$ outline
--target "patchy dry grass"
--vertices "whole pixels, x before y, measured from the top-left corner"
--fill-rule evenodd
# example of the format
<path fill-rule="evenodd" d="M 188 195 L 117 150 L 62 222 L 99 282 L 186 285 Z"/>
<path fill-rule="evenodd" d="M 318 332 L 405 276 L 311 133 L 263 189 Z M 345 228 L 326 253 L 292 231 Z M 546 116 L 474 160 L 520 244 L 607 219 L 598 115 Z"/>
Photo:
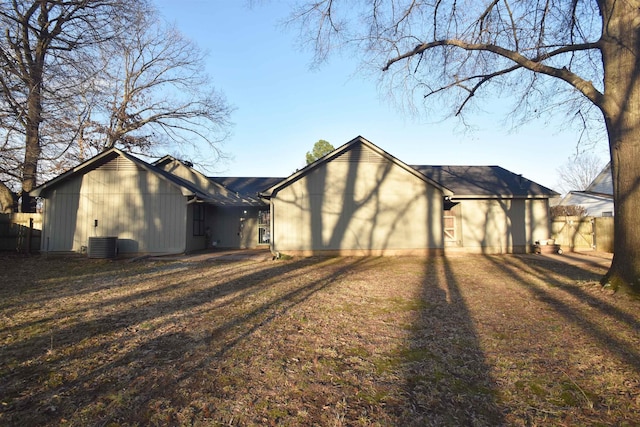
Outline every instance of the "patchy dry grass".
<path fill-rule="evenodd" d="M 603 271 L 562 264 L 541 256 L 471 256 L 448 258 L 312 258 L 270 262 L 230 261 L 222 262 L 96 261 L 81 259 L 3 258 L 0 279 L 0 425 L 101 425 L 320 425 L 324 426 L 451 425 L 633 425 L 640 423 L 640 303 L 604 292 L 594 283 Z"/>

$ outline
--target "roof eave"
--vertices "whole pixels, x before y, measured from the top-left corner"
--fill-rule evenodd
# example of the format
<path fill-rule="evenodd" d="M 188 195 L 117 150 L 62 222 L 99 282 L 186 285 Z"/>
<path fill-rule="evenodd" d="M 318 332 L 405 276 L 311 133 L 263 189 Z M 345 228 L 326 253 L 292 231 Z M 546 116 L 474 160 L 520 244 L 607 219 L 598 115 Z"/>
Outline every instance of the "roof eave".
<path fill-rule="evenodd" d="M 33 197 L 39 197 L 50 188 L 71 177 L 80 174 L 98 164 L 107 158 L 114 155 L 121 156 L 148 172 L 160 176 L 165 179 L 172 185 L 178 188 L 181 194 L 186 197 L 207 197 L 204 193 L 200 192 L 174 181 L 180 178 L 173 176 L 171 179 L 164 174 L 171 174 L 159 168 L 157 168 L 147 163 L 116 148 L 112 148 L 99 154 L 53 179 L 33 189 L 29 194 Z"/>
<path fill-rule="evenodd" d="M 298 180 L 315 169 L 350 150 L 354 144 L 360 143 L 425 182 L 429 183 L 441 191 L 444 196 L 453 196 L 454 192 L 447 188 L 418 171 L 369 141 L 365 138 L 361 136 L 360 135 L 348 142 L 317 160 L 294 173 L 280 182 L 260 193 L 260 196 L 269 199 L 275 196 L 279 190 Z"/>
<path fill-rule="evenodd" d="M 466 194 L 455 194 L 451 199 L 497 199 L 501 200 L 512 199 L 546 199 L 554 197 L 560 194 L 539 194 L 517 195 L 506 195 L 502 194 L 492 195 Z"/>
<path fill-rule="evenodd" d="M 29 192 L 30 197 L 40 197 L 43 192 L 74 175 L 79 173 L 97 163 L 114 154 L 122 155 L 126 157 L 123 152 L 116 148 L 112 148 L 99 154 L 84 162 L 72 168 L 60 175 L 38 186 Z"/>

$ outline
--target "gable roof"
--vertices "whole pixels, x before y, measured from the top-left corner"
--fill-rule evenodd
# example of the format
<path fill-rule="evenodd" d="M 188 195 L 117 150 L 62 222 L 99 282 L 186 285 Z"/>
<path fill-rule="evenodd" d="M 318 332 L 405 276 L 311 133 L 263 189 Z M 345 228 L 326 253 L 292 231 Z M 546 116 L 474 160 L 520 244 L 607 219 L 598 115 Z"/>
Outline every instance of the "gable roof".
<path fill-rule="evenodd" d="M 205 175 L 193 168 L 190 163 L 186 163 L 171 156 L 167 155 L 153 163 L 154 166 L 182 179 L 197 187 L 203 194 L 209 194 L 216 191 L 216 190 L 225 192 L 227 191 L 208 179 Z"/>
<path fill-rule="evenodd" d="M 119 157 L 126 159 L 144 170 L 160 177 L 178 188 L 184 196 L 191 196 L 204 199 L 208 196 L 190 183 L 178 177 L 152 165 L 136 157 L 126 153 L 116 148 L 112 148 L 101 153 L 60 175 L 44 183 L 32 190 L 29 194 L 33 197 L 39 197 L 44 193 L 71 178 L 76 176 L 85 174 Z"/>
<path fill-rule="evenodd" d="M 284 179 L 261 192 L 261 196 L 268 198 L 272 197 L 281 189 L 297 181 L 319 167 L 348 152 L 353 152 L 358 148 L 365 147 L 392 163 L 408 172 L 423 181 L 427 182 L 438 189 L 442 191 L 445 196 L 450 196 L 454 193 L 447 187 L 414 169 L 361 136 L 357 137 L 301 169 L 290 176 Z"/>
<path fill-rule="evenodd" d="M 438 166 L 416 165 L 413 168 L 444 186 L 452 190 L 456 198 L 465 197 L 502 197 L 515 198 L 548 197 L 559 195 L 555 191 L 527 179 L 521 175 L 515 174 L 499 166 Z"/>
<path fill-rule="evenodd" d="M 103 152 L 36 188 L 30 192 L 31 196 L 38 197 L 71 177 L 89 172 L 119 157 L 126 159 L 141 168 L 166 180 L 178 188 L 184 196 L 219 206 L 265 206 L 265 200 L 273 196 L 281 189 L 300 179 L 317 168 L 345 154 L 358 159 L 363 155 L 367 155 L 365 148 L 427 183 L 442 191 L 444 196 L 459 198 L 540 198 L 558 196 L 557 192 L 497 166 L 429 166 L 425 165 L 409 166 L 364 138 L 359 136 L 286 178 L 254 177 L 207 177 L 187 164 L 170 156 L 166 156 L 151 164 L 115 148 Z M 606 182 L 606 173 L 610 178 L 610 169 L 605 168 L 601 174 Z M 171 168 L 175 168 L 187 173 L 172 173 Z"/>
<path fill-rule="evenodd" d="M 607 195 L 613 196 L 613 180 L 611 168 L 611 164 L 610 161 L 589 185 L 584 191 L 594 194 Z"/>
<path fill-rule="evenodd" d="M 613 196 L 611 195 L 595 193 L 583 191 L 571 191 L 560 201 L 559 205 L 574 205 L 583 203 L 586 201 L 605 202 L 609 202 L 613 203 Z"/>
<path fill-rule="evenodd" d="M 259 198 L 245 192 L 227 188 L 217 180 L 207 177 L 203 174 L 192 167 L 192 164 L 180 160 L 168 155 L 153 163 L 153 165 L 169 173 L 189 182 L 198 188 L 202 193 L 208 196 L 202 200 L 217 206 L 262 206 L 266 203 Z"/>
<path fill-rule="evenodd" d="M 127 160 L 146 171 L 155 175 L 177 187 L 183 196 L 192 198 L 192 201 L 202 201 L 218 206 L 262 206 L 266 203 L 258 197 L 249 197 L 234 191 L 230 191 L 217 182 L 213 181 L 189 166 L 169 156 L 164 157 L 152 165 L 136 157 L 126 153 L 116 148 L 113 148 L 103 152 L 32 190 L 29 194 L 34 197 L 39 197 L 58 185 L 73 177 L 85 174 L 119 157 Z M 171 163 L 188 170 L 189 174 L 193 174 L 192 179 L 183 178 L 163 168 Z M 201 185 L 200 178 L 211 185 Z"/>

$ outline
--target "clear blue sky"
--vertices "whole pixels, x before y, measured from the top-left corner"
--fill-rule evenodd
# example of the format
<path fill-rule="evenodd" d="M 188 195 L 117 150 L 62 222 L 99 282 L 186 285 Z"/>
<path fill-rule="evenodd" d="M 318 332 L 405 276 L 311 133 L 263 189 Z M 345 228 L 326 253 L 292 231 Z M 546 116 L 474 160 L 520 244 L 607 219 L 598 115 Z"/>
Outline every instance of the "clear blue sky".
<path fill-rule="evenodd" d="M 232 158 L 206 172 L 217 175 L 285 177 L 305 165 L 305 154 L 321 138 L 337 147 L 360 135 L 408 164 L 443 165 L 498 165 L 555 190 L 557 179 L 557 169 L 574 153 L 578 134 L 561 131 L 558 125 L 549 127 L 538 121 L 522 127 L 515 132 L 505 127 L 499 104 L 484 106 L 489 113 L 471 118 L 477 130 L 462 133 L 455 118 L 440 124 L 426 123 L 405 115 L 381 98 L 373 79 L 366 79 L 356 73 L 357 60 L 336 56 L 319 69 L 310 69 L 312 53 L 298 49 L 295 29 L 285 30 L 279 25 L 288 13 L 287 1 L 281 0 L 259 1 L 250 9 L 243 0 L 155 0 L 156 5 L 165 18 L 176 24 L 183 33 L 208 52 L 207 71 L 216 86 L 236 109 L 232 116 L 233 127 L 231 136 L 221 148 Z M 606 159 L 606 144 L 602 143 L 596 153 Z"/>

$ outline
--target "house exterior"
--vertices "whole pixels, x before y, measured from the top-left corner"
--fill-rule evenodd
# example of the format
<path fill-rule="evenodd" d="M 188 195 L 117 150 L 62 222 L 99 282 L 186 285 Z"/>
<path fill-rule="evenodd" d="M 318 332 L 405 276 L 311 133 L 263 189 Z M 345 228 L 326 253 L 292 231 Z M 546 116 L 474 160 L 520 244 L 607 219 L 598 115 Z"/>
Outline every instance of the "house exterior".
<path fill-rule="evenodd" d="M 33 190 L 30 195 L 43 199 L 42 252 L 84 252 L 93 236 L 116 236 L 120 254 L 163 254 L 188 252 L 210 248 L 268 248 L 274 253 L 309 255 L 314 254 L 368 255 L 437 254 L 452 251 L 491 253 L 528 252 L 533 242 L 550 236 L 548 216 L 549 198 L 558 194 L 498 166 L 409 166 L 360 136 L 286 178 L 252 178 L 206 177 L 189 164 L 167 156 L 153 163 L 147 163 L 117 149 L 107 151 Z"/>
<path fill-rule="evenodd" d="M 110 149 L 33 190 L 30 194 L 43 200 L 43 224 L 41 246 L 42 252 L 86 252 L 91 237 L 117 237 L 118 252 L 122 254 L 166 254 L 190 252 L 207 248 L 219 241 L 229 247 L 249 247 L 253 241 L 238 227 L 237 218 L 245 216 L 247 220 L 247 229 L 257 226 L 257 212 L 259 208 L 265 209 L 266 204 L 259 198 L 237 193 L 206 177 L 186 164 L 167 156 L 152 165 L 117 149 Z"/>
<path fill-rule="evenodd" d="M 271 244 L 273 252 L 306 254 L 320 253 L 385 255 L 390 254 L 424 254 L 458 251 L 485 253 L 528 252 L 535 240 L 547 239 L 550 235 L 548 217 L 549 199 L 558 193 L 496 166 L 408 166 L 360 136 L 265 191 L 261 194 L 270 201 L 273 239 Z"/>
<path fill-rule="evenodd" d="M 566 206 L 581 206 L 585 208 L 587 216 L 602 217 L 609 217 L 614 215 L 613 186 L 611 167 L 610 162 L 598 175 L 584 191 L 571 191 L 560 201 L 559 205 Z"/>
<path fill-rule="evenodd" d="M 444 246 L 443 224 L 442 217 L 444 200 L 453 194 L 450 190 L 420 173 L 362 138 L 357 138 L 306 167 L 261 194 L 270 201 L 272 220 L 272 251 L 303 254 L 324 253 L 371 255 L 402 253 L 419 253 L 441 251 Z"/>
<path fill-rule="evenodd" d="M 413 166 L 419 171 L 451 189 L 455 194 L 445 202 L 444 220 L 446 224 L 445 244 L 449 251 L 458 250 L 479 253 L 524 253 L 529 251 L 534 242 L 550 237 L 548 215 L 550 198 L 555 197 L 558 193 L 498 166 Z"/>

